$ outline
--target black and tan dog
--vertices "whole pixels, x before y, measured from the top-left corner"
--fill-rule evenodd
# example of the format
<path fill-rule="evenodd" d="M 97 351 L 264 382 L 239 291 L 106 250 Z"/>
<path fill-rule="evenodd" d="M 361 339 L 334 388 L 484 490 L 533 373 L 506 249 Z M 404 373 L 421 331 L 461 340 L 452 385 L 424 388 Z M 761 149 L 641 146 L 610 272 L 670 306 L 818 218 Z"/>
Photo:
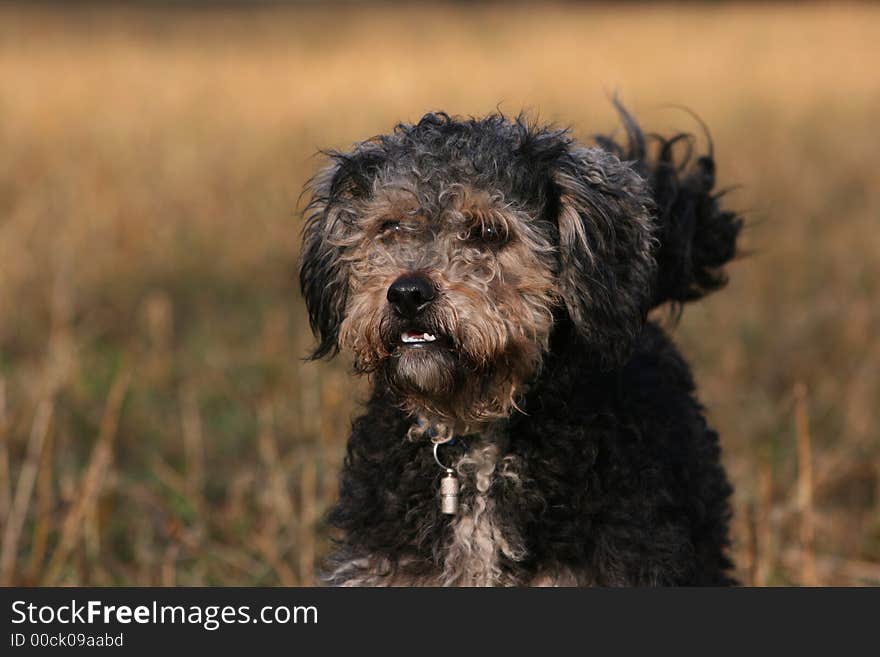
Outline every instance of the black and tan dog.
<path fill-rule="evenodd" d="M 301 285 L 317 338 L 316 358 L 350 350 L 358 373 L 370 374 L 374 388 L 364 414 L 355 421 L 341 477 L 340 496 L 328 519 L 340 534 L 326 573 L 328 583 L 350 585 L 715 585 L 732 583 L 727 550 L 730 488 L 721 465 L 717 435 L 706 424 L 689 368 L 663 330 L 646 318 L 652 307 L 696 300 L 725 283 L 721 267 L 734 256 L 741 219 L 717 204 L 712 153 L 691 159 L 689 135 L 646 138 L 621 107 L 626 144 L 599 136 L 594 146 L 578 145 L 567 131 L 494 115 L 481 119 L 457 119 L 438 112 L 356 145 L 350 153 L 330 152 L 331 165 L 313 179 L 303 239 Z"/>

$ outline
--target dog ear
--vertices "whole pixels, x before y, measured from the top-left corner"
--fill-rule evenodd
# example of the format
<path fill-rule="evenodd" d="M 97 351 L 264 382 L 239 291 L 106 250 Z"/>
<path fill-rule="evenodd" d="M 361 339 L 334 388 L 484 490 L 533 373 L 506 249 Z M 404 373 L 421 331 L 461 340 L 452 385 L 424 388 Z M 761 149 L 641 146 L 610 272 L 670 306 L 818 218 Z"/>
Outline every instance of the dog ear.
<path fill-rule="evenodd" d="M 628 356 L 645 320 L 650 303 L 655 274 L 653 205 L 648 183 L 616 156 L 600 148 L 586 148 L 572 144 L 556 163 L 552 176 L 557 192 L 557 222 L 559 233 L 559 286 L 562 299 L 579 336 L 594 350 L 606 366 L 618 365 Z"/>
<path fill-rule="evenodd" d="M 311 195 L 311 199 L 305 210 L 305 221 L 302 233 L 301 259 L 299 276 L 301 289 L 306 305 L 312 330 L 319 341 L 310 356 L 313 360 L 339 352 L 337 341 L 339 328 L 343 316 L 346 300 L 344 276 L 339 250 L 332 238 L 339 218 L 335 206 L 334 190 L 338 187 L 337 179 L 340 173 L 340 164 L 335 161 L 331 165 L 322 170 L 309 181 L 304 192 Z"/>
<path fill-rule="evenodd" d="M 301 291 L 305 300 L 313 333 L 319 341 L 310 358 L 315 359 L 334 355 L 339 352 L 338 335 L 346 308 L 348 287 L 348 270 L 344 257 L 346 248 L 352 246 L 351 239 L 357 232 L 359 202 L 372 193 L 373 184 L 383 165 L 385 154 L 380 143 L 372 139 L 359 144 L 349 153 L 323 151 L 332 162 L 307 182 L 304 192 L 312 197 L 305 209 L 305 222 L 302 233 L 300 276 Z"/>

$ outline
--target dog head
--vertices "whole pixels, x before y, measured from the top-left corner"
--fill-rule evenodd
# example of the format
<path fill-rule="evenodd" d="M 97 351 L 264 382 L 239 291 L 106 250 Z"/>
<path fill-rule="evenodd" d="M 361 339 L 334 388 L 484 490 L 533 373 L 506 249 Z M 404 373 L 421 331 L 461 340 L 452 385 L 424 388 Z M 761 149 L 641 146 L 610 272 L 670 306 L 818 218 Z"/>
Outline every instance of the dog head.
<path fill-rule="evenodd" d="M 364 141 L 347 153 L 330 152 L 331 164 L 310 182 L 311 196 L 303 235 L 301 285 L 318 342 L 314 358 L 350 349 L 357 371 L 381 375 L 410 409 L 470 426 L 509 414 L 518 393 L 539 370 L 556 323 L 569 322 L 581 342 L 609 367 L 625 358 L 644 321 L 651 296 L 654 274 L 652 205 L 647 183 L 629 166 L 604 149 L 579 146 L 566 131 L 496 116 L 461 121 L 442 114 L 428 114 L 416 125 L 399 125 L 391 134 Z"/>

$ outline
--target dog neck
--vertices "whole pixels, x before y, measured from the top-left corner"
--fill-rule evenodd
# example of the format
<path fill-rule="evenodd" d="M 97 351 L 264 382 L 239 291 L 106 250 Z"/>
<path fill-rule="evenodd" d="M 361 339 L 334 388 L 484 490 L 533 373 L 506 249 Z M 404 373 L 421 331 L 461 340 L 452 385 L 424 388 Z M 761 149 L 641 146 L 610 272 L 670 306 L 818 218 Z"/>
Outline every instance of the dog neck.
<path fill-rule="evenodd" d="M 437 464 L 460 481 L 462 504 L 452 515 L 450 523 L 451 530 L 444 554 L 441 572 L 436 575 L 435 583 L 443 585 L 486 586 L 504 584 L 506 576 L 501 566 L 502 560 L 518 561 L 526 555 L 519 534 L 501 526 L 492 492 L 493 484 L 498 477 L 518 479 L 518 470 L 512 458 L 503 456 L 507 440 L 500 424 L 487 425 L 481 433 L 456 434 L 450 424 L 420 415 L 415 420 L 407 435 L 408 439 L 422 442 L 426 449 L 442 449 L 444 444 L 459 440 L 465 441 L 464 449 L 451 463 Z M 434 478 L 426 479 L 425 486 L 435 485 Z"/>

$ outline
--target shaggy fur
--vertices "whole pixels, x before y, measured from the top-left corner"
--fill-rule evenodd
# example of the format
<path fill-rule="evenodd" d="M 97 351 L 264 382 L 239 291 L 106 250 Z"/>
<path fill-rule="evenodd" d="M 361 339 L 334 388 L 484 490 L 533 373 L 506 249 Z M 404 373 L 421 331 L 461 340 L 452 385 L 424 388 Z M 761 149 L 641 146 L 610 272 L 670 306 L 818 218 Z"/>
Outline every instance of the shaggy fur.
<path fill-rule="evenodd" d="M 602 136 L 590 148 L 576 143 L 567 131 L 494 115 L 481 119 L 457 119 L 438 112 L 357 145 L 348 153 L 330 152 L 331 165 L 315 177 L 303 237 L 301 283 L 318 343 L 315 359 L 349 349 L 357 372 L 371 376 L 375 387 L 365 413 L 354 422 L 342 474 L 339 500 L 328 516 L 339 533 L 337 546 L 328 563 L 327 582 L 345 585 L 616 585 L 731 584 L 727 557 L 730 487 L 721 466 L 717 436 L 706 424 L 688 366 L 661 329 L 646 316 L 658 304 L 691 302 L 724 285 L 722 266 L 733 257 L 741 219 L 719 207 L 712 152 L 692 160 L 689 135 L 646 139 L 629 115 L 619 107 L 627 137 L 624 145 Z M 441 471 L 431 453 L 431 440 L 444 440 L 439 453 L 461 479 L 460 508 L 455 516 L 442 515 L 437 498 Z M 402 339 L 421 335 L 418 345 Z"/>

